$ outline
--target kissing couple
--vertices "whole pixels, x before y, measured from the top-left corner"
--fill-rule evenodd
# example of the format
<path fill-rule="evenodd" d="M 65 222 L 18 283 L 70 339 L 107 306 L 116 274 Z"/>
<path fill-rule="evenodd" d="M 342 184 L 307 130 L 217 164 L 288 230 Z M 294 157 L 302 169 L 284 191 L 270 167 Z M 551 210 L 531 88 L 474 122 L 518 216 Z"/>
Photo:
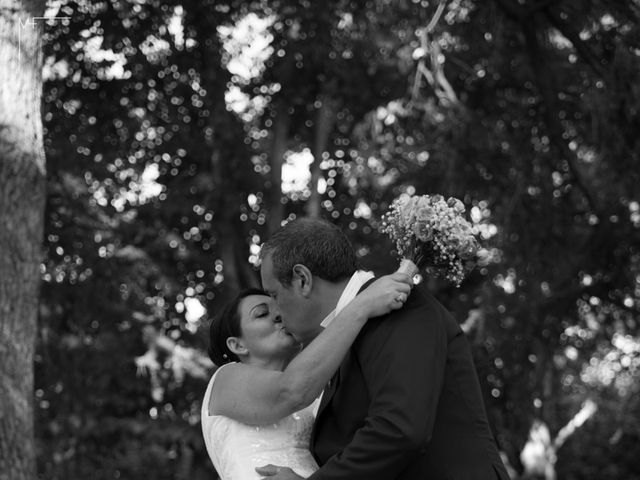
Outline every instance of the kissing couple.
<path fill-rule="evenodd" d="M 421 285 L 414 286 L 409 274 L 398 272 L 375 280 L 372 274 L 357 269 L 357 257 L 345 234 L 337 227 L 319 219 L 300 218 L 283 225 L 260 250 L 262 289 L 243 290 L 211 323 L 209 355 L 218 368 L 209 383 L 202 404 L 202 429 L 207 450 L 221 480 L 289 480 L 303 478 L 357 480 L 509 480 L 488 423 L 469 344 L 454 317 Z"/>

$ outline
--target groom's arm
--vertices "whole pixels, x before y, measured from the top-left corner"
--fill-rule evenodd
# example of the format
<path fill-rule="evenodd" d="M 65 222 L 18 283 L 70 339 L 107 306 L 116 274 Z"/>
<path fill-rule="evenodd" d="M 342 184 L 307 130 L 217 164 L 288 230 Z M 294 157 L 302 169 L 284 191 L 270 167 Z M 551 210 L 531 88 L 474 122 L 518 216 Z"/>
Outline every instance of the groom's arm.
<path fill-rule="evenodd" d="M 355 349 L 371 399 L 370 407 L 364 426 L 357 430 L 350 444 L 341 452 L 330 458 L 310 479 L 317 480 L 348 479 L 353 480 L 393 479 L 402 473 L 426 448 L 431 438 L 445 368 L 447 340 L 444 315 L 448 315 L 444 310 L 436 307 L 431 297 L 428 301 L 422 292 L 414 292 L 428 302 L 415 308 L 408 307 L 379 322 L 372 323 L 359 339 Z"/>

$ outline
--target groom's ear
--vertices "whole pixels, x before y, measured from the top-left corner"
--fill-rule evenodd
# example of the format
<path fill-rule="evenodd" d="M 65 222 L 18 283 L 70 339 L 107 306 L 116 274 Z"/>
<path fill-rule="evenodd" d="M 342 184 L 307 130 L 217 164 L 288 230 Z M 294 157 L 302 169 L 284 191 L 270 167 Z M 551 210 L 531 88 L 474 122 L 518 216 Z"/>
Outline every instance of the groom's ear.
<path fill-rule="evenodd" d="M 305 265 L 301 264 L 297 264 L 293 266 L 292 285 L 296 287 L 304 297 L 308 297 L 311 292 L 313 280 L 313 276 L 310 271 Z"/>

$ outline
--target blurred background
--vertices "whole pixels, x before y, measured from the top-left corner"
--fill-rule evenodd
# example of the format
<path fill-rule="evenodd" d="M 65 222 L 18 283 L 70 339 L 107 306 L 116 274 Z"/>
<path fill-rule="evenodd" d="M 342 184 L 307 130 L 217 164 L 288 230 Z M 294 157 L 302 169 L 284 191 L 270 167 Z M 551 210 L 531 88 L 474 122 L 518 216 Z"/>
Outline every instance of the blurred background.
<path fill-rule="evenodd" d="M 350 0 L 203 1 L 156 0 L 48 1 L 45 17 L 69 17 L 43 21 L 43 114 L 47 177 L 45 247 L 35 362 L 35 431 L 39 479 L 210 479 L 215 477 L 201 437 L 199 413 L 206 382 L 215 368 L 205 355 L 208 322 L 235 290 L 260 283 L 256 266 L 259 247 L 284 220 L 303 215 L 326 217 L 348 232 L 363 266 L 383 275 L 398 265 L 390 242 L 378 232 L 381 215 L 401 192 L 460 197 L 482 237 L 478 266 L 458 290 L 432 279 L 428 286 L 457 317 L 471 340 L 493 432 L 514 479 L 640 479 L 640 48 L 640 2 L 593 0 Z"/>

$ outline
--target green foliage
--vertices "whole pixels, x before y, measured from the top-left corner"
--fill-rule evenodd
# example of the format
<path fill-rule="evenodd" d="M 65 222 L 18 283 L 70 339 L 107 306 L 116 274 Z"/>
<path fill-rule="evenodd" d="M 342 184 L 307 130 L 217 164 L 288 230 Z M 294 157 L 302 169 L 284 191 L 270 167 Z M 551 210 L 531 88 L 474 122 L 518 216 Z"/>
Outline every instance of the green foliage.
<path fill-rule="evenodd" d="M 637 453 L 637 408 L 640 251 L 639 144 L 638 3 L 597 1 L 527 2 L 454 0 L 443 8 L 430 1 L 228 2 L 109 1 L 61 2 L 55 14 L 72 18 L 46 27 L 45 138 L 49 177 L 40 333 L 36 363 L 36 420 L 41 478 L 210 478 L 212 469 L 200 437 L 198 408 L 211 367 L 204 359 L 206 321 L 239 286 L 256 285 L 255 249 L 284 218 L 316 211 L 347 230 L 364 266 L 382 274 L 396 268 L 391 242 L 378 233 L 379 220 L 398 193 L 438 193 L 462 198 L 484 237 L 479 266 L 459 290 L 429 279 L 429 284 L 463 323 L 472 342 L 496 438 L 518 472 L 524 469 L 519 457 L 534 419 L 541 419 L 555 436 L 589 398 L 599 409 L 557 452 L 561 478 L 640 478 L 633 461 Z M 310 183 L 298 189 L 281 185 L 281 174 L 306 150 L 315 156 Z M 241 70 L 235 62 L 265 35 L 265 59 Z M 254 18 L 255 38 L 249 43 L 232 35 L 247 18 Z M 204 318 L 190 317 L 188 302 L 196 298 L 208 311 Z"/>

